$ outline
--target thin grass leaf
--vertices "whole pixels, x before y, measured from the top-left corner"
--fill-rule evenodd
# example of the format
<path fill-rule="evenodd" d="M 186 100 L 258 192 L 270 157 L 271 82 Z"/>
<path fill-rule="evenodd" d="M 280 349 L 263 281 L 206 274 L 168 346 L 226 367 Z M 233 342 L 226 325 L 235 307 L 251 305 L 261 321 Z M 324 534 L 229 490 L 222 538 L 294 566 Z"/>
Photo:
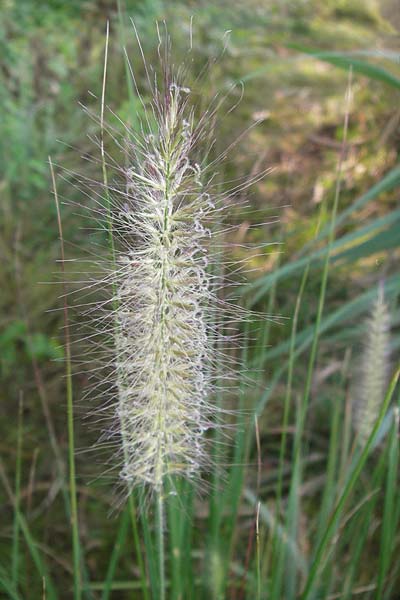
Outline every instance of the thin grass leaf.
<path fill-rule="evenodd" d="M 371 301 L 375 298 L 377 293 L 376 288 L 374 288 L 346 303 L 337 310 L 332 312 L 323 318 L 321 324 L 321 333 L 325 333 L 333 328 L 356 318 L 365 313 L 370 307 Z M 310 325 L 297 334 L 296 352 L 302 352 L 309 347 L 313 338 L 313 326 Z M 400 275 L 393 275 L 386 280 L 384 285 L 385 297 L 388 299 L 396 297 L 398 293 L 398 287 L 400 283 Z M 264 353 L 264 361 L 275 359 L 280 357 L 288 352 L 290 343 L 287 339 L 275 347 L 268 350 Z M 328 340 L 329 336 L 324 339 Z"/>
<path fill-rule="evenodd" d="M 282 433 L 279 455 L 278 472 L 278 476 L 276 490 L 276 516 L 280 515 L 283 487 L 283 468 L 285 461 L 287 438 L 287 429 L 289 425 L 289 421 L 292 393 L 293 377 L 295 361 L 295 350 L 298 318 L 305 288 L 307 282 L 309 271 L 309 263 L 305 269 L 303 275 L 298 295 L 297 295 L 290 340 L 290 350 L 288 364 L 288 372 L 283 412 Z M 283 542 L 282 537 L 278 535 L 278 531 L 273 531 L 272 548 L 271 553 L 275 561 L 273 567 L 273 574 L 271 596 L 272 600 L 281 596 L 283 581 L 283 574 L 288 554 L 286 546 Z M 290 521 L 294 522 L 293 515 Z"/>
<path fill-rule="evenodd" d="M 290 538 L 287 531 L 277 520 L 265 503 L 261 502 L 259 511 L 260 521 L 264 522 L 268 529 L 274 530 L 281 540 L 281 542 L 287 550 L 299 572 L 306 576 L 308 569 L 307 561 L 298 546 L 296 539 Z M 259 500 L 252 490 L 246 487 L 245 486 L 243 493 L 244 499 L 256 508 L 258 504 Z"/>
<path fill-rule="evenodd" d="M 400 375 L 400 369 L 398 369 L 393 377 L 387 392 L 380 411 L 379 416 L 362 451 L 359 456 L 350 474 L 343 491 L 331 516 L 327 525 L 325 533 L 316 551 L 315 557 L 303 591 L 301 596 L 301 600 L 308 600 L 312 594 L 313 586 L 321 565 L 326 550 L 336 529 L 337 524 L 346 503 L 355 485 L 366 462 L 372 447 L 390 404 L 393 395 Z"/>
<path fill-rule="evenodd" d="M 67 422 L 68 444 L 69 484 L 71 514 L 70 518 L 72 533 L 73 560 L 74 566 L 73 570 L 74 588 L 74 600 L 81 600 L 82 573 L 81 564 L 81 551 L 79 530 L 77 492 L 76 479 L 75 454 L 74 411 L 72 374 L 71 342 L 69 324 L 69 313 L 65 275 L 65 261 L 64 242 L 61 216 L 54 169 L 51 157 L 49 155 L 48 159 L 50 170 L 55 204 L 56 208 L 57 220 L 60 244 L 61 263 L 61 270 L 63 278 L 63 309 L 65 344 L 66 394 L 67 400 Z"/>
<path fill-rule="evenodd" d="M 335 228 L 337 228 L 347 222 L 348 218 L 371 201 L 378 197 L 382 194 L 387 193 L 397 188 L 400 184 L 400 166 L 396 166 L 366 192 L 352 203 L 337 216 Z M 306 252 L 311 244 L 320 240 L 327 236 L 329 229 L 329 224 L 322 229 L 317 237 L 303 248 L 302 253 Z"/>
<path fill-rule="evenodd" d="M 15 499 L 9 485 L 4 467 L 0 460 L 0 477 L 7 493 L 14 508 L 18 520 L 19 528 L 23 535 L 31 557 L 41 580 L 46 581 L 47 596 L 47 600 L 56 600 L 57 596 L 56 589 L 41 556 L 36 543 L 32 535 L 27 521 L 21 512 L 21 511 L 15 508 Z"/>
<path fill-rule="evenodd" d="M 331 564 L 335 564 L 335 557 L 339 557 L 351 547 L 351 561 L 349 561 L 342 584 L 339 588 L 344 600 L 350 600 L 353 596 L 353 590 L 357 588 L 361 571 L 362 572 L 365 560 L 363 556 L 369 539 L 374 516 L 374 511 L 379 503 L 379 491 L 383 483 L 387 454 L 383 451 L 369 481 L 369 486 L 365 493 L 365 500 L 363 499 L 355 509 L 350 510 L 350 515 L 343 515 L 342 522 L 338 538 L 330 555 L 329 560 Z M 374 583 L 371 587 L 375 588 Z"/>
<path fill-rule="evenodd" d="M 112 586 L 117 564 L 127 536 L 130 519 L 130 514 L 128 509 L 125 509 L 122 516 L 115 541 L 113 550 L 110 559 L 106 577 L 104 584 L 102 596 L 102 600 L 109 600 L 110 595 L 112 590 Z"/>
<path fill-rule="evenodd" d="M 389 447 L 389 453 L 387 469 L 387 478 L 384 499 L 384 506 L 382 522 L 379 566 L 377 580 L 377 597 L 384 597 L 384 592 L 385 578 L 389 570 L 390 564 L 395 542 L 398 521 L 395 517 L 396 513 L 395 508 L 397 493 L 397 480 L 399 461 L 399 446 L 398 433 L 399 409 L 396 407 L 392 416 L 392 425 L 388 443 Z"/>
<path fill-rule="evenodd" d="M 13 582 L 8 576 L 7 571 L 0 566 L 0 586 L 7 594 L 7 598 L 10 600 L 23 600 L 21 595 L 20 595 L 15 587 Z"/>
<path fill-rule="evenodd" d="M 11 569 L 13 586 L 16 587 L 18 583 L 19 563 L 19 524 L 18 513 L 20 509 L 21 476 L 22 458 L 23 421 L 23 405 L 22 394 L 19 403 L 18 417 L 17 440 L 16 469 L 15 470 L 14 517 L 12 551 L 12 565 Z"/>
<path fill-rule="evenodd" d="M 335 240 L 332 244 L 330 254 L 330 261 L 336 262 L 342 259 L 349 261 L 373 254 L 377 252 L 390 249 L 397 246 L 399 242 L 398 236 L 400 215 L 400 211 L 396 210 L 362 227 Z M 286 264 L 254 282 L 243 290 L 251 299 L 251 306 L 262 299 L 271 286 L 303 269 L 308 263 L 315 268 L 320 267 L 329 249 L 325 246 L 307 255 Z M 315 239 L 321 238 L 318 235 Z"/>
<path fill-rule="evenodd" d="M 400 79 L 389 71 L 381 67 L 358 58 L 348 53 L 340 52 L 318 50 L 296 43 L 288 43 L 285 47 L 296 50 L 320 60 L 338 67 L 347 71 L 352 68 L 354 72 L 389 85 L 400 90 Z"/>

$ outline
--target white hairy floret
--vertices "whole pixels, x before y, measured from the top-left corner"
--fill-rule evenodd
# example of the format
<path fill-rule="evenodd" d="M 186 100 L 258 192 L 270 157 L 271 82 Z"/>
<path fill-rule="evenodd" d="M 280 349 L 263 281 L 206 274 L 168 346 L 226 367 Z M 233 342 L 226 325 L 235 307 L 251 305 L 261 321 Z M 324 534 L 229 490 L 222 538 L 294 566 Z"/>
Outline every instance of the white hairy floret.
<path fill-rule="evenodd" d="M 140 149 L 136 143 L 133 149 L 134 163 L 126 172 L 127 182 L 125 201 L 118 218 L 124 251 L 118 253 L 115 283 L 116 309 L 115 344 L 117 359 L 118 412 L 123 449 L 123 466 L 121 475 L 129 487 L 144 483 L 155 489 L 160 489 L 166 476 L 179 473 L 189 476 L 198 470 L 204 459 L 202 433 L 209 425 L 207 398 L 210 381 L 208 321 L 208 306 L 210 302 L 210 281 L 206 272 L 207 252 L 204 240 L 210 236 L 203 222 L 212 205 L 200 182 L 199 168 L 191 162 L 191 151 L 197 136 L 187 101 L 188 90 L 171 83 L 152 108 L 156 121 L 156 133 L 142 137 Z"/>
<path fill-rule="evenodd" d="M 374 304 L 370 316 L 366 324 L 366 339 L 361 361 L 358 384 L 354 400 L 354 425 L 361 443 L 366 442 L 374 426 L 379 414 L 388 382 L 389 366 L 389 342 L 390 316 L 388 308 L 384 300 L 383 291 L 381 289 Z"/>

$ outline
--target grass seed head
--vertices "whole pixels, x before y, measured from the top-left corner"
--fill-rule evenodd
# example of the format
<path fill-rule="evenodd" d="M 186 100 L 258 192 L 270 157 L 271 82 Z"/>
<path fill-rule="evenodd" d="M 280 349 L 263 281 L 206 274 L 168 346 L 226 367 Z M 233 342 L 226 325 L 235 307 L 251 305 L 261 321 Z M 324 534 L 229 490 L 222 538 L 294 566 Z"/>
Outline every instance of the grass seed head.
<path fill-rule="evenodd" d="M 131 147 L 134 163 L 126 170 L 127 184 L 126 204 L 119 218 L 123 225 L 125 251 L 118 256 L 118 275 L 115 280 L 116 299 L 115 330 L 116 367 L 118 390 L 118 418 L 120 423 L 123 452 L 122 477 L 130 487 L 143 483 L 157 490 L 161 488 L 165 477 L 175 474 L 190 476 L 199 469 L 204 460 L 202 433 L 209 425 L 207 396 L 210 380 L 210 345 L 207 333 L 207 308 L 210 302 L 210 281 L 206 271 L 207 251 L 204 241 L 210 234 L 203 221 L 212 208 L 208 194 L 203 190 L 200 167 L 192 162 L 191 151 L 199 132 L 195 130 L 193 114 L 187 102 L 189 91 L 170 78 L 163 93 L 156 92 L 152 110 L 156 123 L 156 132 L 143 137 L 140 149 Z"/>
<path fill-rule="evenodd" d="M 383 288 L 380 288 L 377 298 L 374 303 L 369 317 L 366 323 L 366 337 L 360 365 L 357 375 L 358 381 L 354 393 L 353 406 L 354 426 L 361 444 L 366 442 L 378 417 L 388 381 L 389 370 L 390 318 L 388 307 L 384 299 Z"/>

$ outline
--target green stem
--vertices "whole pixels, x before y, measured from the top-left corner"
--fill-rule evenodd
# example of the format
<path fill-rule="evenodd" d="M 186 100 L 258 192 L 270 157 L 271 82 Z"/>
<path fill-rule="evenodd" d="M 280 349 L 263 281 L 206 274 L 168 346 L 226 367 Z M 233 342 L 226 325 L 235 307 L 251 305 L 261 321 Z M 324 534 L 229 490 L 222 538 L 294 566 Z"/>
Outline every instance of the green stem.
<path fill-rule="evenodd" d="M 301 421 L 303 425 L 307 413 L 310 393 L 320 334 L 321 324 L 325 302 L 329 270 L 329 262 L 335 235 L 335 227 L 341 189 L 341 181 L 347 138 L 349 115 L 350 92 L 351 86 L 351 72 L 350 70 L 347 92 L 347 100 L 344 121 L 342 144 L 341 153 L 338 162 L 336 182 L 335 193 L 331 217 L 329 234 L 326 254 L 324 262 L 315 328 L 310 354 L 302 405 L 300 410 L 301 416 Z"/>
<path fill-rule="evenodd" d="M 165 563 L 164 540 L 164 523 L 165 519 L 164 510 L 163 488 L 157 494 L 156 504 L 157 502 L 157 513 L 156 517 L 157 523 L 157 540 L 158 562 L 159 588 L 159 600 L 165 600 Z"/>
<path fill-rule="evenodd" d="M 113 232 L 113 223 L 109 190 L 107 169 L 105 157 L 104 136 L 104 118 L 105 98 L 107 74 L 109 38 L 109 23 L 107 20 L 106 31 L 106 37 L 101 101 L 100 118 L 100 145 L 103 183 L 107 209 L 107 218 L 108 240 L 112 261 L 115 268 L 116 263 L 116 253 Z M 142 556 L 137 521 L 137 513 L 135 500 L 130 490 L 128 501 L 129 512 L 131 521 L 135 550 L 141 577 L 142 589 L 145 600 L 149 598 L 146 580 L 145 566 Z M 115 282 L 114 281 L 112 286 L 113 292 L 113 309 L 116 311 L 118 307 Z M 125 426 L 121 421 L 122 437 L 124 437 Z M 117 333 L 118 330 L 118 324 L 116 319 L 114 323 L 114 328 Z"/>
<path fill-rule="evenodd" d="M 70 334 L 68 316 L 68 308 L 65 277 L 65 258 L 63 234 L 59 202 L 56 185 L 53 164 L 49 155 L 49 163 L 57 214 L 58 227 L 60 240 L 61 258 L 61 269 L 63 277 L 63 285 L 64 307 L 63 305 L 66 358 L 65 360 L 66 370 L 67 419 L 68 437 L 69 488 L 70 494 L 71 513 L 70 518 L 72 530 L 73 562 L 74 586 L 74 596 L 75 600 L 81 600 L 81 580 L 80 547 L 77 499 L 75 457 L 74 418 L 71 354 Z"/>
<path fill-rule="evenodd" d="M 16 588 L 18 584 L 19 545 L 19 525 L 18 514 L 20 502 L 21 474 L 22 439 L 23 423 L 23 405 L 22 394 L 19 401 L 18 422 L 17 445 L 16 467 L 15 482 L 15 494 L 14 517 L 13 537 L 12 554 L 12 582 L 14 587 Z"/>
<path fill-rule="evenodd" d="M 135 499 L 133 493 L 131 492 L 128 499 L 128 505 L 131 522 L 132 531 L 135 549 L 136 556 L 138 563 L 142 586 L 142 591 L 144 600 L 149 600 L 149 594 L 147 585 L 145 564 L 143 559 L 139 534 L 139 530 L 137 522 L 137 512 Z"/>
<path fill-rule="evenodd" d="M 257 503 L 256 522 L 256 567 L 257 589 L 257 600 L 261 600 L 261 558 L 260 539 L 259 518 L 260 506 L 260 502 Z"/>
<path fill-rule="evenodd" d="M 275 562 L 274 569 L 276 575 L 273 579 L 272 583 L 271 598 L 278 598 L 281 593 L 281 588 L 283 584 L 283 575 L 285 563 L 288 559 L 286 546 L 279 535 L 278 528 L 281 511 L 283 484 L 284 465 L 287 442 L 287 431 L 289 424 L 290 410 L 292 395 L 292 388 L 295 360 L 295 349 L 298 319 L 301 305 L 309 271 L 309 262 L 302 276 L 299 292 L 297 297 L 293 319 L 290 343 L 290 351 L 288 365 L 288 373 L 283 413 L 282 434 L 280 445 L 278 466 L 278 475 L 276 491 L 276 506 L 275 510 L 276 518 L 276 525 L 272 534 L 272 540 L 271 559 Z M 289 572 L 287 576 L 289 579 Z"/>

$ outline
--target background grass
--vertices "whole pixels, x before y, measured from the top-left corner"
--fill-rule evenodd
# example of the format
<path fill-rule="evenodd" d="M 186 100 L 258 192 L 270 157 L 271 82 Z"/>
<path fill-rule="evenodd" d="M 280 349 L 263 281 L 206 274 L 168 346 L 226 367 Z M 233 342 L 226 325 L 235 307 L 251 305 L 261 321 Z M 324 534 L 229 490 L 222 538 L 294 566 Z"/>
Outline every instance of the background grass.
<path fill-rule="evenodd" d="M 217 446 L 209 493 L 199 496 L 188 483 L 178 482 L 181 493 L 168 499 L 166 546 L 166 598 L 254 599 L 380 598 L 395 600 L 400 594 L 397 391 L 394 379 L 376 427 L 364 453 L 356 446 L 351 421 L 351 387 L 356 381 L 356 361 L 363 339 L 363 324 L 382 280 L 392 314 L 392 352 L 394 372 L 399 345 L 400 168 L 396 160 L 399 144 L 399 20 L 395 2 L 316 0 L 225 2 L 98 1 L 43 2 L 3 0 L 0 23 L 0 131 L 1 377 L 1 466 L 0 593 L 6 598 L 72 598 L 78 587 L 71 546 L 65 357 L 61 289 L 56 274 L 60 249 L 47 155 L 64 168 L 98 178 L 96 164 L 81 159 L 97 153 L 89 137 L 99 135 L 98 125 L 81 110 L 79 101 L 99 115 L 106 19 L 111 29 L 106 103 L 133 127 L 140 108 L 128 83 L 122 45 L 126 45 L 146 100 L 145 74 L 137 55 L 128 16 L 134 18 L 148 62 L 157 62 L 154 20 L 166 18 L 178 63 L 186 54 L 193 15 L 193 76 L 220 52 L 225 30 L 226 49 L 203 84 L 200 103 L 241 80 L 245 86 L 244 100 L 218 124 L 218 153 L 256 120 L 262 121 L 246 133 L 228 155 L 219 179 L 228 181 L 272 166 L 274 171 L 250 189 L 250 208 L 228 216 L 239 227 L 231 241 L 264 244 L 260 253 L 233 246 L 230 259 L 243 260 L 254 273 L 241 291 L 242 302 L 266 314 L 282 315 L 282 319 L 248 324 L 250 343 L 243 351 L 244 368 L 231 397 L 215 399 L 243 409 L 228 445 Z M 157 598 L 158 588 L 153 515 L 139 516 L 140 496 L 131 499 L 124 511 L 111 514 L 114 482 L 103 475 L 102 458 L 79 450 L 75 462 L 83 585 L 74 595 L 93 599 Z M 89 372 L 72 362 L 77 450 L 89 448 L 98 434 L 84 418 L 90 406 L 85 398 Z M 61 205 L 67 258 L 80 257 L 88 245 L 88 227 L 72 207 Z M 56 179 L 60 200 L 83 201 L 66 170 Z M 350 64 L 353 77 L 348 129 L 344 131 L 345 98 Z M 233 105 L 241 96 L 239 85 L 229 94 Z M 83 297 L 77 291 L 71 298 L 77 306 Z M 71 331 L 79 311 L 72 306 Z M 341 173 L 336 168 L 342 150 Z M 251 227 L 271 220 L 273 225 Z M 245 384 L 250 374 L 256 384 Z"/>

